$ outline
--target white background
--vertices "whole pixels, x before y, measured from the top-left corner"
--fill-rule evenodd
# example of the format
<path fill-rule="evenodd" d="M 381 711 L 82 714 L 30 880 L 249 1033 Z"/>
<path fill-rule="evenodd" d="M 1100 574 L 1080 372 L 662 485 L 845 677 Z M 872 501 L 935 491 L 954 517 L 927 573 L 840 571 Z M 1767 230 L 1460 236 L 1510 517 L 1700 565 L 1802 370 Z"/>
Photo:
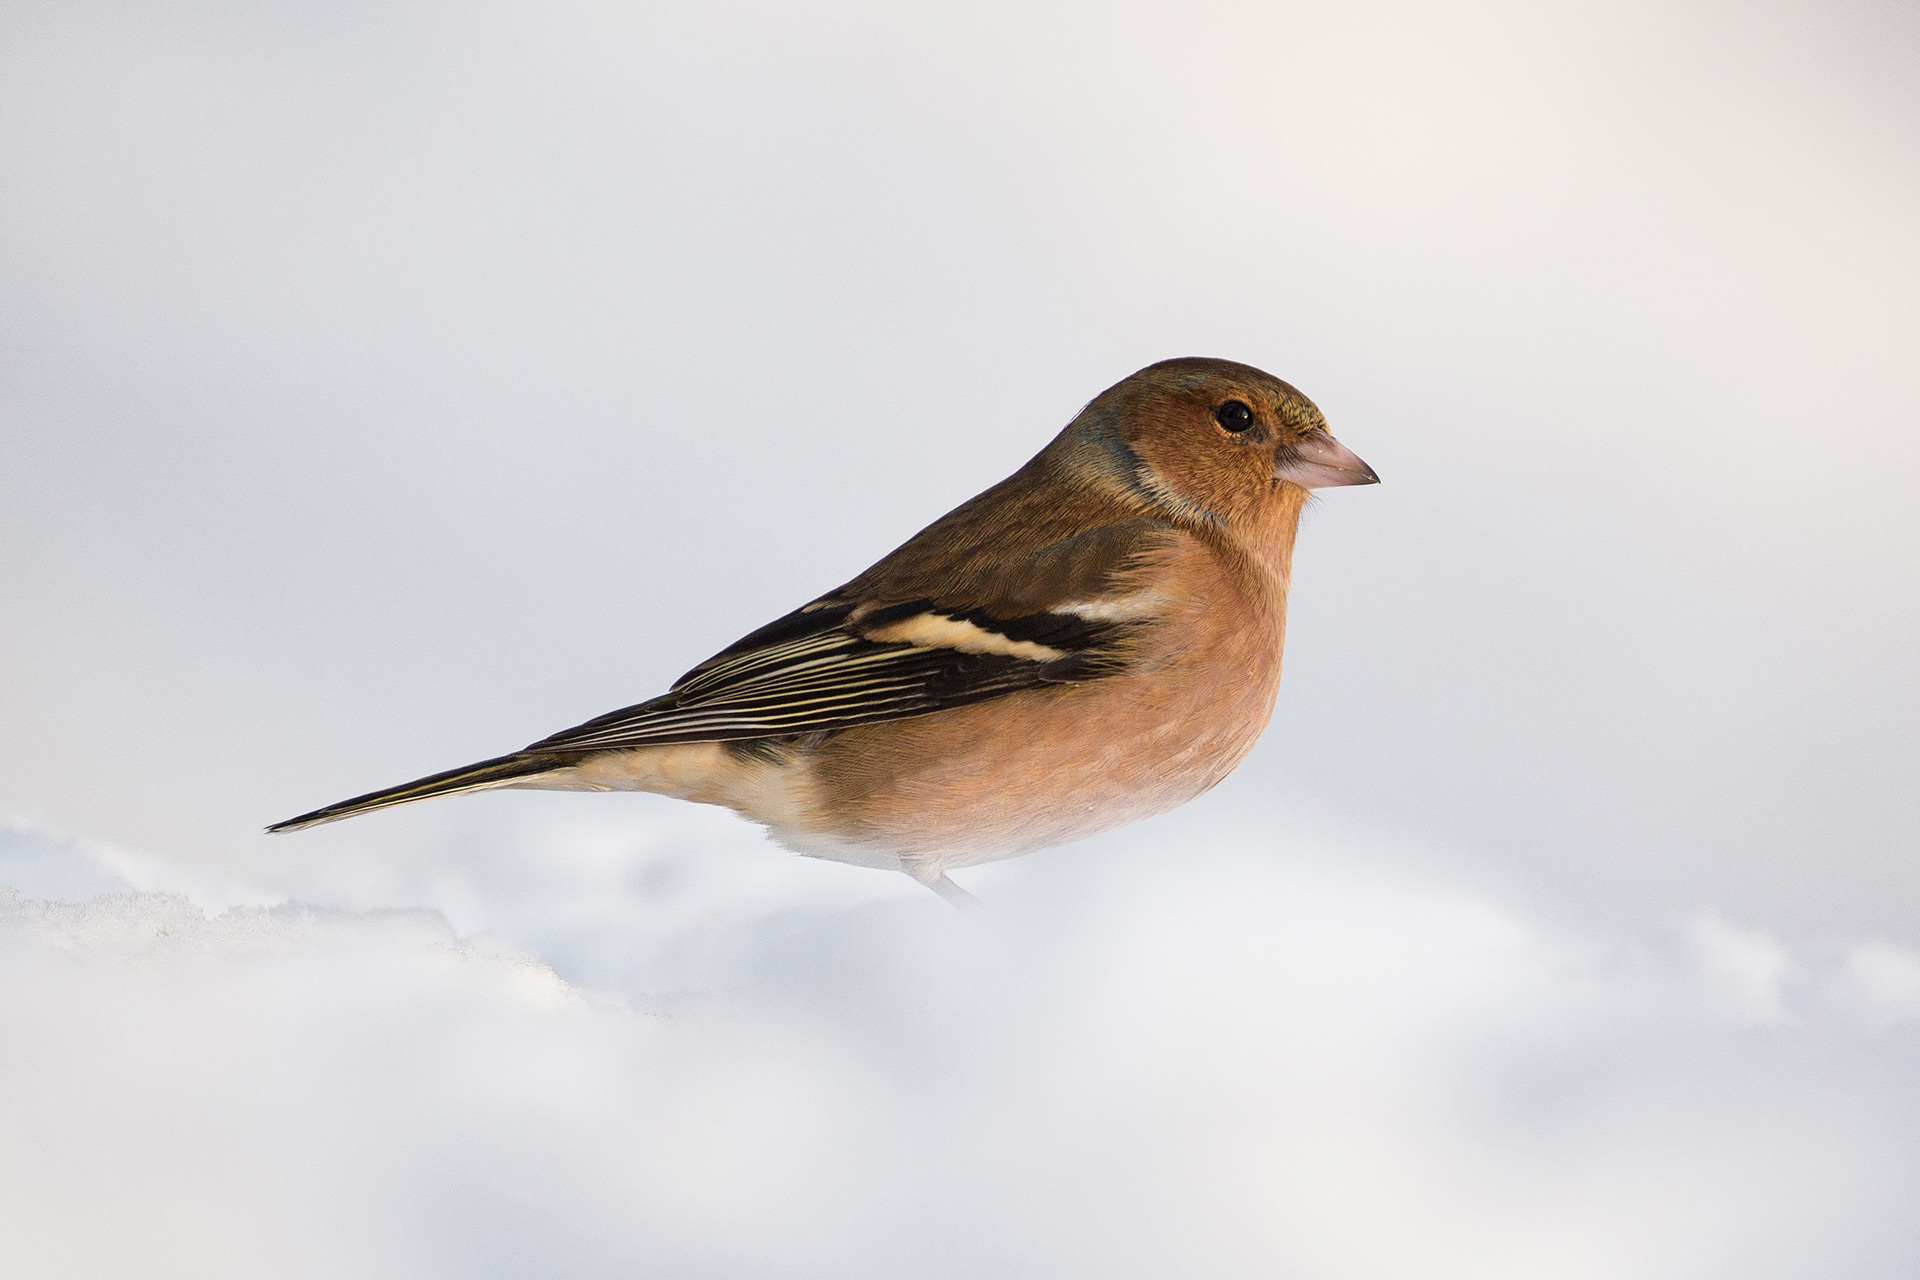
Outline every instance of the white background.
<path fill-rule="evenodd" d="M 43 1274 L 588 1274 L 1909 1275 L 1920 1259 L 1908 1207 L 1920 1158 L 1920 645 L 1920 388 L 1920 21 L 1902 4 L 1169 6 L 97 5 L 66 2 L 0 10 L 0 811 L 4 809 L 0 1219 Z M 890 877 L 791 859 L 730 818 L 647 797 L 474 796 L 269 841 L 259 827 L 324 802 L 493 754 L 651 693 L 716 648 L 851 574 L 1036 451 L 1090 396 L 1140 365 L 1178 353 L 1245 359 L 1299 385 L 1386 483 L 1325 496 L 1303 529 L 1280 712 L 1253 758 L 1213 796 L 1127 832 L 972 874 L 997 916 L 971 933 Z"/>

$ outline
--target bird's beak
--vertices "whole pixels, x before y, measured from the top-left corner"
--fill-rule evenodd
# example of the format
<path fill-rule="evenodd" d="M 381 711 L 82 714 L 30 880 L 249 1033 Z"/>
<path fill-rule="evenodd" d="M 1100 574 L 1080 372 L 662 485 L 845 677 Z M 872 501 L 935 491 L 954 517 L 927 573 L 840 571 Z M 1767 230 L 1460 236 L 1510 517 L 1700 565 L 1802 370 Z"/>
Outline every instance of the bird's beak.
<path fill-rule="evenodd" d="M 1372 468 L 1349 449 L 1324 431 L 1315 431 L 1281 454 L 1275 470 L 1276 477 L 1308 489 L 1379 483 L 1379 478 Z"/>

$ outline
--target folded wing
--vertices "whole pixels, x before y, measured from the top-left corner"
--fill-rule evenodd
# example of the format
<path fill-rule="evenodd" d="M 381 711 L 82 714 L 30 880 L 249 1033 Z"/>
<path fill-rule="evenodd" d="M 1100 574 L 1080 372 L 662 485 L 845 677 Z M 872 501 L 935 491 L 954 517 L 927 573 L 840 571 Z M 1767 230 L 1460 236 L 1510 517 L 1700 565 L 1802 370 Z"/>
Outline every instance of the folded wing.
<path fill-rule="evenodd" d="M 1104 678 L 1126 668 L 1133 635 L 1153 622 L 1149 612 L 1111 608 L 1111 593 L 1129 589 L 1129 577 L 1168 530 L 1144 522 L 1117 532 L 1110 528 L 1049 544 L 1034 555 L 1062 585 L 1051 600 L 1035 600 L 1035 575 L 1011 574 L 1021 593 L 962 605 L 930 595 L 909 599 L 873 598 L 858 580 L 762 628 L 690 671 L 667 693 L 536 742 L 525 750 L 537 755 L 808 734 L 927 714 L 1035 688 Z"/>

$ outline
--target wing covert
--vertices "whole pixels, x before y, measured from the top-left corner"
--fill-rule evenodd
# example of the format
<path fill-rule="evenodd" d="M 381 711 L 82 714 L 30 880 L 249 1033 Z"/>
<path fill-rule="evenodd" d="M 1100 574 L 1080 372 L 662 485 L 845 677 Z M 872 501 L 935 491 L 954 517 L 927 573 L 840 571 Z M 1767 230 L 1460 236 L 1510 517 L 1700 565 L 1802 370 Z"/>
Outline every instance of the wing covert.
<path fill-rule="evenodd" d="M 605 715 L 530 745 L 527 752 L 553 754 L 826 732 L 965 706 L 1026 689 L 1102 678 L 1126 667 L 1133 633 L 1153 620 L 1141 610 L 1123 616 L 1070 599 L 1036 600 L 1030 588 L 1016 601 L 1000 593 L 999 608 L 967 608 L 930 596 L 890 600 L 857 591 L 871 572 L 855 582 L 759 629 L 689 671 L 662 696 Z M 1127 537 L 1077 537 L 1042 547 L 1029 558 L 1051 578 L 1075 585 L 1068 595 L 1084 594 L 1083 583 L 1108 583 L 1127 570 L 1153 532 L 1143 527 Z"/>

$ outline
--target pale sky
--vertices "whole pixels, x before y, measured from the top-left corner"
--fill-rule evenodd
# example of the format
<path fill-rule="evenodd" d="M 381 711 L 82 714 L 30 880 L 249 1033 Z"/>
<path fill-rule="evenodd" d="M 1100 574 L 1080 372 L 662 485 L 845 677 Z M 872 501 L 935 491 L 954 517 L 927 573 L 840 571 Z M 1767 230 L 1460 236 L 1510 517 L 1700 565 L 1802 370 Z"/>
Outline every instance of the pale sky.
<path fill-rule="evenodd" d="M 0 805 L 68 829 L 265 870 L 371 842 L 398 849 L 526 800 L 489 797 L 266 845 L 259 826 L 322 802 L 491 754 L 646 695 L 744 631 L 843 579 L 1034 452 L 1096 391 L 1155 358 L 1201 352 L 1255 362 L 1302 387 L 1387 483 L 1326 498 L 1302 538 L 1287 681 L 1274 731 L 1218 803 L 1363 826 L 1609 915 L 1731 908 L 1784 927 L 1920 933 L 1920 695 L 1914 662 L 1920 556 L 1910 498 L 1920 470 L 1912 354 L 1920 340 L 1920 114 L 1912 69 L 1920 25 L 1904 5 L 1689 7 L 1595 6 L 622 6 L 17 6 L 0 47 L 0 322 L 4 327 Z"/>

